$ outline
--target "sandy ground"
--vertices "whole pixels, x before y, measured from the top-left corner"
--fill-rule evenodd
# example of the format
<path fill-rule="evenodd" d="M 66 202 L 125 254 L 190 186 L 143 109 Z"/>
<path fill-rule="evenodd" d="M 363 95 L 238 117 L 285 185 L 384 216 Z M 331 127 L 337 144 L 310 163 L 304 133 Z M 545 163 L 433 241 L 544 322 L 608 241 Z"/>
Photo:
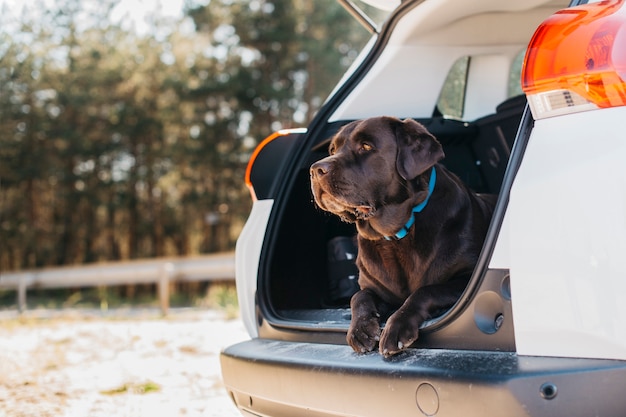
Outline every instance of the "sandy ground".
<path fill-rule="evenodd" d="M 240 319 L 226 319 L 224 313 L 213 310 L 172 310 L 168 318 L 160 318 L 157 310 L 93 312 L 83 310 L 43 311 L 30 311 L 20 318 L 13 312 L 0 312 L 0 417 L 35 417 L 82 416 L 97 417 L 184 416 L 221 417 L 240 416 L 224 389 L 220 375 L 219 352 L 228 345 L 248 338 Z"/>

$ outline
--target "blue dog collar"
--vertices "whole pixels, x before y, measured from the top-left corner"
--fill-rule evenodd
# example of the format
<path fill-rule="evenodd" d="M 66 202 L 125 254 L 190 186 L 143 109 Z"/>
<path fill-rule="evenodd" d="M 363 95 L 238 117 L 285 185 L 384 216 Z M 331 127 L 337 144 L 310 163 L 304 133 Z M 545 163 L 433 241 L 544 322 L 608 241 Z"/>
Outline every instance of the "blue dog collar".
<path fill-rule="evenodd" d="M 385 240 L 399 240 L 405 237 L 408 233 L 410 229 L 413 225 L 415 221 L 414 213 L 418 213 L 422 211 L 428 203 L 429 199 L 433 192 L 435 186 L 436 180 L 436 171 L 433 165 L 431 172 L 428 189 L 428 194 L 426 199 L 412 209 L 411 215 L 407 223 L 403 226 L 401 230 L 394 235 L 393 237 L 385 236 Z"/>

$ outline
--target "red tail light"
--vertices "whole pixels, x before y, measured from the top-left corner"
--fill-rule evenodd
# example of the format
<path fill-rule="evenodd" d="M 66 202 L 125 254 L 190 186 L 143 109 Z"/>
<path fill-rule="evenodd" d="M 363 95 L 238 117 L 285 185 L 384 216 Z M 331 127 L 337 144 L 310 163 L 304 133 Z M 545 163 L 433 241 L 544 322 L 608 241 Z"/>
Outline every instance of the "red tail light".
<path fill-rule="evenodd" d="M 577 111 L 626 105 L 626 8 L 622 7 L 625 0 L 610 0 L 561 10 L 542 23 L 536 31 L 528 47 L 522 71 L 522 88 L 527 95 L 535 118 L 539 118 Z"/>

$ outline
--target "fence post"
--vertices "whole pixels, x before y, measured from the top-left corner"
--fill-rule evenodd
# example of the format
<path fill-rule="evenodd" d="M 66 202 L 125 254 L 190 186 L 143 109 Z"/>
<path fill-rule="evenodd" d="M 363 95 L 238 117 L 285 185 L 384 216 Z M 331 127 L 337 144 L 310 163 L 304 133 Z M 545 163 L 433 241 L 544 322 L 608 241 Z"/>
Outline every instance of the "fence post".
<path fill-rule="evenodd" d="M 167 262 L 162 265 L 159 274 L 158 289 L 159 301 L 162 314 L 164 316 L 168 314 L 169 306 L 169 300 L 170 296 L 169 292 L 170 286 L 170 279 L 173 274 L 174 266 L 172 262 Z"/>
<path fill-rule="evenodd" d="M 21 315 L 26 310 L 27 306 L 26 295 L 27 297 L 27 287 L 30 282 L 33 281 L 34 275 L 35 274 L 30 273 L 24 274 L 20 276 L 18 284 L 18 310 Z"/>

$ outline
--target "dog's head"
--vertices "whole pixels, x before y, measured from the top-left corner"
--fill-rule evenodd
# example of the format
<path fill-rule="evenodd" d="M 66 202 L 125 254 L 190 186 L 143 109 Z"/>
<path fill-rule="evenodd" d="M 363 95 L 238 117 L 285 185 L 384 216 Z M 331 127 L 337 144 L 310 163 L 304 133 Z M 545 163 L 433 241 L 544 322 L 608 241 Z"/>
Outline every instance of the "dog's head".
<path fill-rule="evenodd" d="M 373 225 L 377 233 L 369 232 L 370 238 L 378 238 L 386 233 L 393 234 L 405 223 L 408 211 L 427 197 L 428 176 L 422 175 L 445 156 L 440 143 L 420 124 L 410 119 L 402 120 L 390 117 L 376 117 L 353 122 L 346 125 L 332 138 L 329 148 L 330 155 L 313 164 L 310 169 L 312 191 L 317 205 L 321 208 L 337 215 L 347 222 L 356 222 L 360 234 Z"/>

